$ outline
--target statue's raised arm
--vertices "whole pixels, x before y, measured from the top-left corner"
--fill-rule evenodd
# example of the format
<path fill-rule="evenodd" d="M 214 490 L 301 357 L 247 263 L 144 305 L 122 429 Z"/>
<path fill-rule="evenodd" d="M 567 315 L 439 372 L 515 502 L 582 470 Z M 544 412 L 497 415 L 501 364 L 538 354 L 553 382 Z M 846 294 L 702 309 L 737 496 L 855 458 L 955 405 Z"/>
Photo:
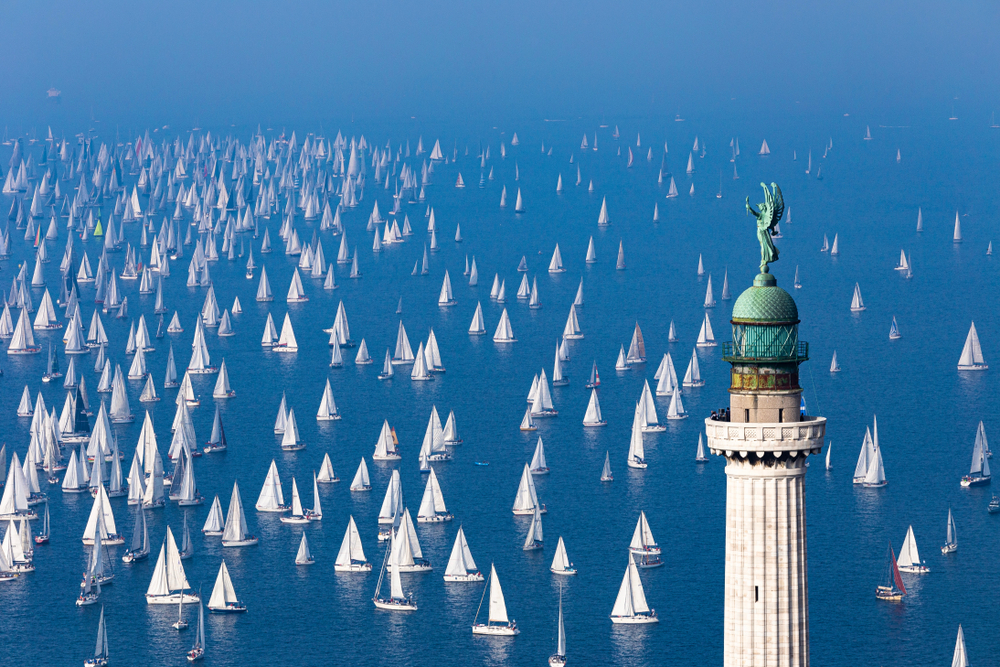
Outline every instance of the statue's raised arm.
<path fill-rule="evenodd" d="M 764 193 L 765 201 L 758 204 L 759 211 L 753 209 L 747 196 L 746 208 L 748 212 L 753 214 L 757 221 L 757 234 L 761 249 L 761 262 L 760 267 L 761 273 L 768 273 L 768 263 L 778 261 L 779 253 L 771 238 L 774 228 L 783 216 L 784 208 L 783 196 L 779 187 L 772 182 L 770 191 L 765 183 L 761 183 Z"/>

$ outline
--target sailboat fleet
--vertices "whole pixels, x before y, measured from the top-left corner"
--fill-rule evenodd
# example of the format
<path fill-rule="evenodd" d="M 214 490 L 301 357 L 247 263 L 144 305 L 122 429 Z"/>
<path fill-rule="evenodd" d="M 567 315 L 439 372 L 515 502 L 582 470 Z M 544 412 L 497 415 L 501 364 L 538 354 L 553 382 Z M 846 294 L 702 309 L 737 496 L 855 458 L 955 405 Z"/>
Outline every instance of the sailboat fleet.
<path fill-rule="evenodd" d="M 88 557 L 80 592 L 73 590 L 81 608 L 107 601 L 100 590 L 114 579 L 111 554 L 119 555 L 131 573 L 161 542 L 145 600 L 150 605 L 198 605 L 198 626 L 189 661 L 205 657 L 204 606 L 212 613 L 246 612 L 236 584 L 253 598 L 244 573 L 234 565 L 235 585 L 226 561 L 221 558 L 209 601 L 203 601 L 185 575 L 184 561 L 218 538 L 231 564 L 237 562 L 233 549 L 255 545 L 237 480 L 225 506 L 203 471 L 223 458 L 258 456 L 258 445 L 282 451 L 281 457 L 305 457 L 348 421 L 353 400 L 346 400 L 343 415 L 337 399 L 356 389 L 345 373 L 373 380 L 386 347 L 378 389 L 443 385 L 468 371 L 460 352 L 465 342 L 500 355 L 535 346 L 540 321 L 554 310 L 563 326 L 552 331 L 556 344 L 553 366 L 535 375 L 520 430 L 540 432 L 528 441 L 512 511 L 519 519 L 518 542 L 525 552 L 546 553 L 539 488 L 557 511 L 558 497 L 543 476 L 558 477 L 566 468 L 566 449 L 559 436 L 560 422 L 596 435 L 610 421 L 622 426 L 616 383 L 646 373 L 647 349 L 662 361 L 651 384 L 637 381 L 629 440 L 622 435 L 590 473 L 612 491 L 612 461 L 624 456 L 629 480 L 651 474 L 663 459 L 657 436 L 686 417 L 685 400 L 700 409 L 697 389 L 713 378 L 709 365 L 717 345 L 709 313 L 732 297 L 726 271 L 719 294 L 699 255 L 705 290 L 697 295 L 699 333 L 679 314 L 663 338 L 660 322 L 636 322 L 609 384 L 602 385 L 596 361 L 570 385 L 571 356 L 581 355 L 586 326 L 587 340 L 600 336 L 584 305 L 583 277 L 575 274 L 586 269 L 589 300 L 597 269 L 614 261 L 617 276 L 643 272 L 642 256 L 600 236 L 628 214 L 612 195 L 592 199 L 587 225 L 596 211 L 597 236 L 546 240 L 551 251 L 525 253 L 518 266 L 497 267 L 488 298 L 477 290 L 484 254 L 447 265 L 451 243 L 475 244 L 483 237 L 472 219 L 449 219 L 434 207 L 436 181 L 454 183 L 454 196 L 468 196 L 461 173 L 445 171 L 461 159 L 435 141 L 429 154 L 420 143 L 412 156 L 409 144 L 381 146 L 362 138 L 270 136 L 258 131 L 250 142 L 204 133 L 155 142 L 147 135 L 115 146 L 91 138 L 74 145 L 52 139 L 44 168 L 32 148 L 19 143 L 17 164 L 7 170 L 4 195 L 14 203 L 8 227 L 0 230 L 0 260 L 22 233 L 30 251 L 4 295 L 0 334 L 10 356 L 47 354 L 25 359 L 42 385 L 25 386 L 14 417 L 27 426 L 28 440 L 9 458 L 3 450 L 0 520 L 7 524 L 0 553 L 0 582 L 28 575 L 34 568 L 32 545 L 49 541 L 52 517 L 61 525 L 64 507 L 49 515 L 49 501 L 94 497 L 81 539 Z M 369 463 L 362 457 L 346 494 L 357 499 L 389 482 L 378 538 L 385 553 L 372 599 L 377 610 L 417 611 L 416 595 L 404 589 L 410 575 L 432 569 L 420 546 L 424 531 L 455 530 L 443 579 L 449 586 L 476 583 L 485 587 L 471 630 L 476 635 L 515 636 L 521 630 L 509 615 L 495 564 L 485 577 L 455 516 L 465 518 L 478 553 L 491 542 L 475 532 L 455 497 L 461 444 L 454 410 L 443 426 L 435 406 L 422 443 L 390 403 L 383 403 L 369 437 L 379 431 Z M 259 524 L 288 525 L 289 562 L 301 567 L 324 561 L 323 545 L 308 527 L 323 518 L 321 491 L 328 496 L 338 480 L 329 453 L 304 470 L 271 459 L 249 523 L 269 540 L 274 531 Z M 664 565 L 661 550 L 642 511 L 628 548 L 628 563 L 610 615 L 614 624 L 657 623 L 641 580 L 645 569 Z M 308 315 L 324 297 L 354 290 L 370 311 L 382 299 L 395 306 L 397 318 L 381 342 L 367 330 L 355 356 L 343 300 L 332 326 L 316 325 Z M 415 282 L 427 276 L 427 307 L 437 298 L 433 328 L 411 309 L 411 294 L 364 292 L 363 283 L 410 249 Z M 294 379 L 278 410 L 272 443 L 247 434 L 240 399 L 259 390 L 276 394 L 279 380 Z M 346 577 L 375 574 L 364 547 L 374 528 L 348 514 L 333 571 Z M 890 548 L 888 574 L 877 593 L 882 600 L 906 595 L 900 574 L 928 572 L 910 527 L 897 558 Z M 865 435 L 853 478 L 858 487 L 878 488 L 887 484 L 877 421 Z M 531 224 L 537 193 L 522 184 L 517 165 L 500 198 L 505 218 Z M 990 483 L 990 454 L 983 423 L 979 423 L 965 487 Z M 958 371 L 987 370 L 975 323 L 971 325 L 958 363 Z M 204 301 L 171 311 L 170 263 L 187 262 L 187 271 L 177 268 L 187 301 L 204 291 Z M 411 465 L 422 481 L 420 504 L 412 516 L 405 503 L 399 471 Z M 568 200 L 574 183 L 582 193 L 582 170 L 589 168 L 579 155 L 565 181 L 559 173 L 555 192 Z M 577 574 L 559 535 L 549 572 L 560 577 Z M 508 175 L 481 147 L 480 187 Z M 109 647 L 102 606 L 96 652 L 86 664 L 107 665 Z M 226 259 L 249 280 L 247 292 L 228 295 Z M 301 394 L 314 351 L 323 351 L 322 373 L 330 373 Z M 566 639 L 560 590 L 555 665 L 566 664 Z M 674 175 L 666 168 L 666 148 L 658 180 L 667 201 L 678 196 Z M 233 347 L 262 326 L 260 358 Z M 622 167 L 641 173 L 645 164 L 631 146 L 621 150 Z M 950 509 L 942 554 L 957 550 L 957 529 Z M 677 343 L 694 347 L 681 377 L 673 365 L 687 349 L 657 350 Z M 689 153 L 685 174 L 696 177 L 695 160 L 706 156 L 704 141 Z M 501 388 L 491 376 L 476 379 L 500 405 Z M 507 300 L 505 278 L 523 273 L 516 299 Z M 671 205 L 654 203 L 653 222 L 669 221 Z M 895 269 L 912 276 L 911 256 L 902 249 Z M 515 162 L 516 139 L 500 147 L 500 160 Z M 363 233 L 351 211 L 373 208 Z M 299 420 L 303 393 L 317 420 Z M 199 445 L 194 424 L 206 427 L 211 416 L 211 435 Z M 851 312 L 865 311 L 857 282 L 852 297 Z M 426 208 L 426 244 L 413 227 Z M 454 338 L 449 314 L 459 313 L 461 344 Z M 587 386 L 574 408 L 568 386 Z M 580 150 L 598 150 L 596 134 L 584 138 Z M 839 233 L 821 250 L 839 256 Z M 953 242 L 963 241 L 960 215 L 956 213 Z M 695 462 L 709 460 L 701 434 Z M 135 397 L 149 411 L 136 420 Z M 260 320 L 240 304 L 256 302 Z M 200 537 L 193 519 L 207 513 Z M 46 401 L 65 388 L 65 403 Z M 895 316 L 888 337 L 901 337 Z M 66 251 L 55 250 L 58 237 L 66 236 Z M 599 193 L 601 181 L 595 175 L 589 191 Z M 129 423 L 142 422 L 137 442 Z M 543 363 L 553 362 L 551 337 Z M 735 176 L 738 140 L 731 142 Z M 190 507 L 178 521 L 172 508 Z M 520 408 L 506 426 L 513 434 Z M 841 370 L 834 350 L 831 374 Z M 310 509 L 308 473 L 314 469 Z M 759 156 L 772 154 L 765 140 Z"/>

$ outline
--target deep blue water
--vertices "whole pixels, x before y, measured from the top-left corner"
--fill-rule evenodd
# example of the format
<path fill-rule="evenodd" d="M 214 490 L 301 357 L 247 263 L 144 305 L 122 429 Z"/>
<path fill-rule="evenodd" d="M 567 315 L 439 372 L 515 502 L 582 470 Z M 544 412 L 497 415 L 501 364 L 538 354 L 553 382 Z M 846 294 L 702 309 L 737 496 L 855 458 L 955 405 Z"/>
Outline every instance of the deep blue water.
<path fill-rule="evenodd" d="M 479 189 L 478 135 L 443 128 L 442 147 L 471 148 L 456 164 L 438 165 L 426 200 L 436 211 L 440 251 L 431 255 L 431 276 L 409 275 L 426 239 L 425 205 L 404 206 L 416 234 L 376 256 L 364 226 L 376 198 L 383 214 L 391 209 L 390 192 L 369 181 L 361 206 L 342 214 L 350 244 L 357 247 L 363 279 L 350 281 L 345 265 L 337 265 L 337 291 L 304 276 L 309 303 L 283 302 L 296 261 L 283 254 L 276 216 L 267 222 L 276 251 L 255 258 L 266 266 L 276 300 L 256 303 L 257 280 L 244 279 L 244 261 L 212 263 L 211 274 L 221 308 L 242 301 L 233 339 L 207 334 L 213 363 L 226 359 L 237 398 L 220 402 L 230 450 L 195 461 L 200 492 L 227 505 L 236 478 L 258 547 L 229 550 L 199 532 L 210 504 L 186 510 L 197 553 L 184 563 L 189 581 L 208 596 L 223 555 L 248 614 L 207 617 L 208 664 L 541 665 L 554 648 L 559 586 L 563 586 L 569 658 L 576 664 L 718 664 L 722 653 L 725 478 L 720 458 L 698 467 L 693 456 L 704 416 L 727 402 L 728 370 L 718 347 L 698 351 L 706 387 L 684 391 L 689 418 L 645 438 L 648 470 L 625 468 L 633 403 L 667 349 L 682 374 L 704 315 L 705 278 L 695 275 L 700 253 L 719 297 L 725 269 L 735 298 L 751 282 L 759 259 L 753 223 L 744 213 L 743 199 L 760 200 L 759 180 L 779 182 L 791 213 L 773 272 L 796 299 L 812 358 L 799 375 L 811 413 L 826 415 L 834 470 L 815 459 L 807 475 L 811 648 L 814 664 L 939 664 L 947 661 L 962 622 L 973 662 L 981 662 L 1000 636 L 988 615 L 997 605 L 998 518 L 986 514 L 990 488 L 961 490 L 978 420 L 997 438 L 996 371 L 961 375 L 955 368 L 970 321 L 975 320 L 988 362 L 997 364 L 996 265 L 985 253 L 996 226 L 997 131 L 967 122 L 929 121 L 903 129 L 872 126 L 873 141 L 863 142 L 865 120 L 789 118 L 757 127 L 641 119 L 621 123 L 621 141 L 591 122 L 530 123 L 518 128 L 519 148 L 497 131 L 482 133 L 497 178 Z M 1 586 L 0 663 L 78 664 L 91 652 L 99 610 L 72 604 L 87 553 L 79 541 L 92 501 L 51 488 L 52 543 L 36 549 L 37 571 Z M 379 612 L 370 604 L 382 552 L 375 521 L 393 467 L 401 472 L 405 502 L 414 516 L 424 488 L 416 457 L 433 404 L 443 418 L 454 409 L 464 444 L 436 469 L 454 523 L 416 528 L 434 573 L 402 577 L 421 609 L 409 616 Z M 123 547 L 112 548 L 117 580 L 103 592 L 113 664 L 182 664 L 193 635 L 172 630 L 176 608 L 147 606 L 143 598 L 167 524 L 178 534 L 184 512 L 174 505 L 148 514 L 154 557 L 131 567 L 119 562 Z M 270 461 L 276 460 L 288 498 L 293 475 L 311 506 L 310 476 L 327 451 L 342 482 L 321 488 L 324 520 L 306 527 L 316 564 L 308 569 L 293 565 L 301 531 L 252 509 Z M 513 640 L 474 638 L 470 631 L 483 586 L 443 583 L 441 577 L 459 524 L 481 569 L 495 561 L 510 612 L 523 632 Z M 168 344 L 173 344 L 180 373 L 187 364 L 194 321 L 208 289 L 184 286 L 190 246 L 165 283 L 167 306 L 179 312 L 186 333 L 157 340 L 147 362 L 163 400 L 149 407 L 165 457 L 176 391 L 162 389 Z M 646 510 L 667 566 L 642 572 L 647 598 L 662 619 L 655 627 L 615 627 L 608 618 L 626 563 L 626 548 L 640 510 Z M 553 350 L 582 275 L 585 303 L 578 315 L 586 338 L 570 343 L 569 386 L 552 389 L 558 415 L 527 435 L 517 429 L 533 373 L 552 370 Z M 46 355 L 0 358 L 0 438 L 24 460 L 29 420 L 14 416 L 25 383 L 61 410 L 62 383 L 41 384 Z M 426 383 L 375 380 L 402 318 L 414 349 L 433 326 L 447 372 Z M 510 513 L 520 473 L 541 435 L 552 474 L 534 480 L 546 506 L 544 551 L 520 550 L 529 522 Z M 889 540 L 897 549 L 911 523 L 930 575 L 903 575 L 911 594 L 900 605 L 879 604 L 873 595 Z M 855 489 L 850 480 L 862 437 L 876 413 L 889 485 L 881 490 Z M 356 367 L 347 349 L 343 369 L 330 369 L 326 332 L 342 299 L 355 341 L 365 338 L 376 364 Z M 351 514 L 377 571 L 367 576 L 335 574 L 332 565 Z M 289 311 L 301 347 L 296 355 L 273 354 L 258 345 L 268 311 L 278 326 Z M 285 455 L 272 429 L 282 390 L 296 414 L 306 450 Z M 518 343 L 499 347 L 491 339 L 502 308 L 488 299 L 494 272 L 507 280 L 507 306 Z M 605 429 L 581 427 L 589 393 L 583 387 L 593 359 L 599 364 Z M 639 321 L 651 363 L 616 374 L 613 361 Z M 370 461 L 383 418 L 397 430 L 404 459 L 394 466 Z M 192 412 L 198 439 L 209 439 L 215 376 L 192 376 L 203 405 Z M 114 427 L 129 465 L 142 422 L 141 382 L 128 382 L 135 424 Z M 543 309 L 532 310 L 514 298 L 521 255 L 538 281 Z M 105 317 L 112 360 L 127 369 L 128 322 Z M 680 197 L 668 201 L 656 179 L 665 138 Z M 328 377 L 344 419 L 318 423 L 313 417 Z M 560 534 L 580 575 L 557 578 L 548 568 Z M 3 288 L 31 250 L 12 226 L 13 255 L 0 263 Z M 144 312 L 154 333 L 153 299 L 123 280 L 132 318 Z M 370 144 L 416 142 L 418 131 L 363 128 Z M 949 505 L 958 523 L 960 549 L 948 558 L 940 555 Z M 61 229 L 44 272 L 54 298 L 66 229 Z M 362 455 L 367 459 L 374 489 L 369 495 L 347 490 Z M 728 340 L 730 302 L 720 301 L 709 313 L 718 341 Z M 445 268 L 450 271 L 458 306 L 445 310 L 435 304 Z M 112 501 L 119 529 L 129 536 L 135 511 L 120 498 Z M 683 170 L 696 134 L 709 148 L 690 178 Z M 482 302 L 488 336 L 466 334 L 477 300 Z M 733 180 L 728 142 L 741 133 L 740 180 Z M 848 310 L 854 283 L 859 281 L 868 310 L 856 316 Z M 553 276 L 544 271 L 558 241 L 567 271 Z M 466 255 L 478 262 L 479 286 L 469 287 L 462 275 Z M 840 234 L 840 257 L 819 253 L 822 236 Z M 902 247 L 912 256 L 912 280 L 893 270 Z M 92 354 L 77 359 L 96 402 Z M 94 287 L 82 287 L 82 317 L 89 326 Z M 580 136 L 597 130 L 600 151 L 580 151 Z M 605 452 L 610 450 L 615 482 L 598 481 Z M 613 221 L 605 230 L 595 224 L 604 195 Z M 322 233 L 325 258 L 334 260 L 340 239 Z M 962 214 L 963 244 L 951 242 L 955 210 Z M 520 186 L 528 209 L 516 217 L 511 203 Z M 583 263 L 590 235 L 597 245 L 598 264 Z M 96 266 L 100 243 L 77 244 Z M 315 224 L 296 219 L 299 236 L 307 242 Z M 896 316 L 904 338 L 888 341 L 891 317 Z M 61 332 L 34 332 L 41 344 L 61 340 Z M 667 328 L 673 318 L 681 340 L 667 345 Z M 621 239 L 628 269 L 614 270 Z M 630 170 L 617 146 L 637 152 Z M 827 372 L 835 348 L 844 371 Z M 765 159 L 755 154 L 764 137 L 773 152 Z M 918 205 L 923 211 L 925 232 L 915 233 Z M 125 235 L 138 245 L 139 227 L 130 225 Z M 798 264 L 804 288 L 790 288 Z M 802 173 L 811 147 L 814 175 Z M 505 184 L 511 207 L 497 206 Z M 460 170 L 468 187 L 452 187 Z M 668 401 L 656 399 L 663 422 Z M 573 186 L 578 163 L 584 184 Z M 458 223 L 465 242 L 452 241 Z M 5 171 L 10 148 L 0 151 Z"/>

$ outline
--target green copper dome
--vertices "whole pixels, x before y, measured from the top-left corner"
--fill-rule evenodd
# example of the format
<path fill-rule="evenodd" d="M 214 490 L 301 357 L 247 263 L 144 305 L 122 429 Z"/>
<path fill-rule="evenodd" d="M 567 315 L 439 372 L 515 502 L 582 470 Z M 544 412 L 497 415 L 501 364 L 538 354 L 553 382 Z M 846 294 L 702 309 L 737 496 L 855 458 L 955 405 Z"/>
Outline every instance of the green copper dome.
<path fill-rule="evenodd" d="M 758 322 L 763 323 L 797 323 L 799 319 L 796 305 L 792 297 L 783 289 L 777 286 L 776 280 L 772 274 L 759 274 L 754 281 L 754 285 L 742 293 L 735 303 L 732 314 L 733 322 L 750 323 Z"/>

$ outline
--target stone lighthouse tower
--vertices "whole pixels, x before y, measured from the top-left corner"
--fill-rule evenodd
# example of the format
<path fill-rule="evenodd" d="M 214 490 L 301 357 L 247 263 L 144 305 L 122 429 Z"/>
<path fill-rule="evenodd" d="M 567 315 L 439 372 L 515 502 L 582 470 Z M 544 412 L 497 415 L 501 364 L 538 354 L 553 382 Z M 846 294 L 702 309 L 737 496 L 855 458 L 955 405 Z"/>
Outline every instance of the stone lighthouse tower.
<path fill-rule="evenodd" d="M 731 364 L 730 414 L 705 420 L 708 445 L 713 454 L 725 457 L 727 481 L 724 647 L 724 667 L 809 666 L 809 629 L 805 476 L 807 455 L 820 453 L 825 438 L 825 418 L 800 413 L 799 365 L 808 359 L 808 344 L 798 339 L 799 314 L 795 302 L 768 271 L 766 263 L 762 262 L 763 271 L 737 300 L 732 313 L 732 341 L 724 345 L 724 359 Z"/>

